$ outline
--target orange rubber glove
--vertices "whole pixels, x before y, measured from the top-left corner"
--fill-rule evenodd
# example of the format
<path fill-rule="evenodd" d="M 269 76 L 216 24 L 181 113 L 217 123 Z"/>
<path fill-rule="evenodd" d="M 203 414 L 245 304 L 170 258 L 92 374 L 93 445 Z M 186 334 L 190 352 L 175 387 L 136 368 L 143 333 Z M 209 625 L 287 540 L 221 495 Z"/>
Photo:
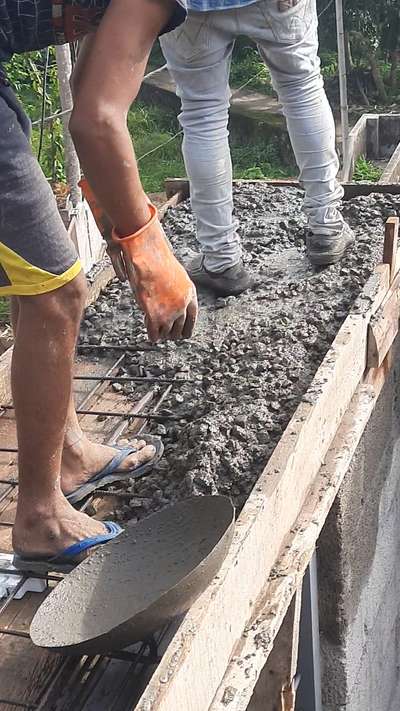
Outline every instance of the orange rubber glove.
<path fill-rule="evenodd" d="M 82 178 L 78 184 L 82 191 L 82 193 L 88 204 L 95 220 L 97 226 L 100 232 L 107 244 L 107 252 L 111 260 L 117 278 L 122 282 L 128 281 L 123 256 L 120 248 L 112 241 L 112 226 L 92 190 L 86 178 Z"/>
<path fill-rule="evenodd" d="M 169 338 L 173 340 L 191 337 L 194 328 L 198 312 L 196 290 L 185 270 L 176 259 L 168 243 L 158 217 L 157 209 L 149 202 L 151 217 L 148 223 L 134 234 L 121 237 L 113 229 L 112 236 L 113 241 L 123 252 L 126 271 L 131 287 L 144 314 L 147 331 L 151 342 Z"/>

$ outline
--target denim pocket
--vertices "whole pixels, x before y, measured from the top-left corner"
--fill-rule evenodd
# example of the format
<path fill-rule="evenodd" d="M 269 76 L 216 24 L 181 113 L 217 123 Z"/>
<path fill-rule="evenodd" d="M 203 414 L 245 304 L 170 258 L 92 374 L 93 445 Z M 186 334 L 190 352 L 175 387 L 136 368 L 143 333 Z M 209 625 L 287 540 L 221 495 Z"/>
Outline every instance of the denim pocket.
<path fill-rule="evenodd" d="M 211 33 L 209 32 L 211 20 L 209 13 L 197 12 L 189 13 L 185 22 L 175 30 L 163 36 L 161 42 L 161 46 L 167 50 L 170 46 L 174 54 L 185 61 L 190 62 L 202 55 L 211 47 Z"/>
<path fill-rule="evenodd" d="M 259 6 L 265 20 L 273 32 L 276 41 L 283 43 L 295 43 L 301 41 L 305 36 L 308 30 L 312 24 L 317 22 L 316 7 L 316 0 L 261 0 Z"/>

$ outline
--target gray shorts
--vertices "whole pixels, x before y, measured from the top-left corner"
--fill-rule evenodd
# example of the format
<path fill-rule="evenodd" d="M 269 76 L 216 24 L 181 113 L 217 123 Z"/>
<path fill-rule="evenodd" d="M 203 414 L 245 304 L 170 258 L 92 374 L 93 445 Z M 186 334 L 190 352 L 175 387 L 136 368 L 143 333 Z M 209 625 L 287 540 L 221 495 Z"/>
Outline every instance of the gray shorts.
<path fill-rule="evenodd" d="M 57 205 L 51 189 L 33 153 L 29 142 L 30 122 L 16 98 L 0 65 L 0 295 L 31 295 L 45 293 L 59 288 L 72 280 L 82 269 L 75 249 L 58 212 Z"/>

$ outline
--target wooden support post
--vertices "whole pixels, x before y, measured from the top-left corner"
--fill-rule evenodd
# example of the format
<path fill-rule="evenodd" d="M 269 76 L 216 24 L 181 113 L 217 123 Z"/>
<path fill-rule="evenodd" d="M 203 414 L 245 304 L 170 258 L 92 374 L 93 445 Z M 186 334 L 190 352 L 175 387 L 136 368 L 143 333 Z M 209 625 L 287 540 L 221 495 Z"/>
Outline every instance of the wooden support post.
<path fill-rule="evenodd" d="M 399 217 L 389 217 L 386 223 L 385 228 L 383 263 L 389 264 L 390 270 L 390 284 L 393 280 L 399 267 L 397 256 L 399 228 Z"/>
<path fill-rule="evenodd" d="M 348 103 L 347 80 L 344 32 L 343 5 L 343 0 L 335 0 L 336 12 L 337 39 L 338 61 L 339 86 L 340 94 L 341 125 L 343 156 L 343 168 L 342 173 L 345 180 L 351 179 L 350 171 L 349 150 L 349 116 Z"/>
<path fill-rule="evenodd" d="M 295 695 L 295 688 L 294 679 L 297 667 L 300 616 L 301 606 L 301 594 L 300 589 L 294 595 L 281 626 L 274 643 L 273 649 L 260 675 L 247 711 L 294 711 Z"/>
<path fill-rule="evenodd" d="M 391 217 L 386 221 L 383 260 L 389 267 L 390 288 L 376 313 L 372 315 L 368 329 L 367 362 L 367 368 L 377 368 L 381 366 L 399 330 L 400 302 L 400 255 L 398 247 L 399 217 Z"/>
<path fill-rule="evenodd" d="M 62 115 L 63 127 L 64 151 L 67 181 L 69 186 L 71 201 L 74 208 L 81 201 L 81 192 L 78 183 L 80 179 L 80 165 L 68 127 L 69 121 L 69 114 Z M 72 110 L 73 104 L 70 82 L 72 67 L 71 57 L 69 45 L 62 45 L 56 47 L 57 72 L 58 76 L 61 107 L 63 111 L 68 111 Z"/>
<path fill-rule="evenodd" d="M 295 689 L 295 685 L 294 680 L 289 688 L 284 689 L 281 693 L 281 705 L 282 711 L 295 711 L 296 694 Z"/>

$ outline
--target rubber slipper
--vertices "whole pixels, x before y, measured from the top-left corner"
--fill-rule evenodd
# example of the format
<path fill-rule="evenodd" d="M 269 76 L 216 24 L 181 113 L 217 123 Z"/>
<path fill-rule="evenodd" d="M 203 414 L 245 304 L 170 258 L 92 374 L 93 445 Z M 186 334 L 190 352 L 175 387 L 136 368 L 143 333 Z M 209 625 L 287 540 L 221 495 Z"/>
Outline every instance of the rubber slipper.
<path fill-rule="evenodd" d="M 157 462 L 161 459 L 164 449 L 162 442 L 157 436 L 147 435 L 140 435 L 138 439 L 145 441 L 147 445 L 152 445 L 156 450 L 152 459 L 134 468 L 123 470 L 119 469 L 120 465 L 130 454 L 134 454 L 138 451 L 137 447 L 130 445 L 124 447 L 116 446 L 116 453 L 112 460 L 99 472 L 92 477 L 88 481 L 66 496 L 67 500 L 74 505 L 98 489 L 122 480 L 129 478 L 139 478 L 151 471 Z"/>
<path fill-rule="evenodd" d="M 68 547 L 61 553 L 56 556 L 48 557 L 35 557 L 29 558 L 18 554 L 14 554 L 13 561 L 13 566 L 18 570 L 27 571 L 38 574 L 45 575 L 50 571 L 54 572 L 67 573 L 76 567 L 82 560 L 81 555 L 82 553 L 112 540 L 121 534 L 123 530 L 118 524 L 111 521 L 104 521 L 103 523 L 108 533 L 86 538 Z"/>

